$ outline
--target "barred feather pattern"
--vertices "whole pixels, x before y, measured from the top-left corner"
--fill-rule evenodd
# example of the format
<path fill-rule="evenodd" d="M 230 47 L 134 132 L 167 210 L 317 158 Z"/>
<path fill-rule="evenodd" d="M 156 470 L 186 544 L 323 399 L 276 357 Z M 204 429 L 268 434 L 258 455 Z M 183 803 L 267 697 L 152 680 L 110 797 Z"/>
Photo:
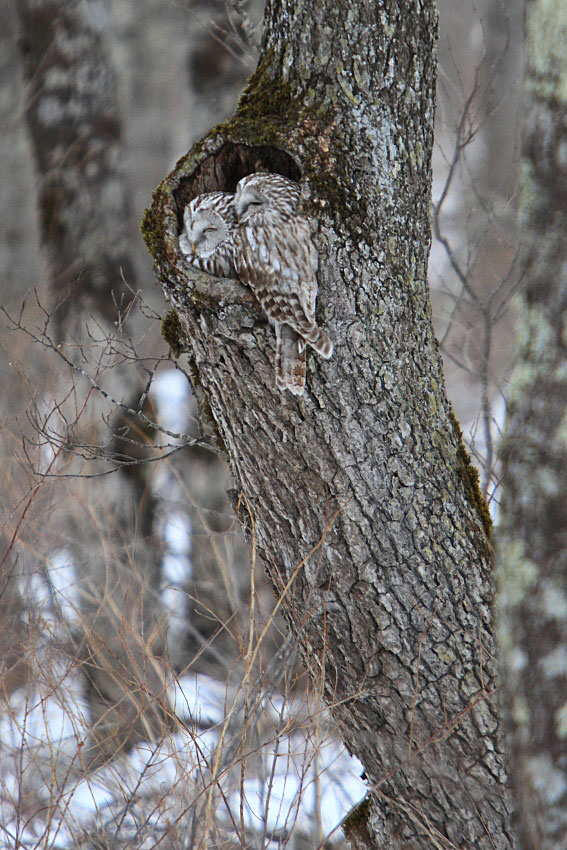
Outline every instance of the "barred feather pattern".
<path fill-rule="evenodd" d="M 332 357 L 333 345 L 327 333 L 315 323 L 315 309 L 317 290 L 316 274 L 318 263 L 317 253 L 312 243 L 308 221 L 296 213 L 299 197 L 299 185 L 281 175 L 256 173 L 243 178 L 237 185 L 234 202 L 238 223 L 234 235 L 236 272 L 241 281 L 250 286 L 268 317 L 276 329 L 276 386 L 301 396 L 305 385 L 305 343 L 309 344 L 325 359 Z"/>
<path fill-rule="evenodd" d="M 281 390 L 288 390 L 298 396 L 302 394 L 305 386 L 306 372 L 306 344 L 302 337 L 287 324 L 275 323 L 276 339 L 276 354 L 275 358 L 276 386 Z"/>
<path fill-rule="evenodd" d="M 199 195 L 186 206 L 184 213 L 184 226 L 179 238 L 179 247 L 188 262 L 199 269 L 217 277 L 236 278 L 234 234 L 236 226 L 236 219 L 233 193 L 214 192 Z"/>

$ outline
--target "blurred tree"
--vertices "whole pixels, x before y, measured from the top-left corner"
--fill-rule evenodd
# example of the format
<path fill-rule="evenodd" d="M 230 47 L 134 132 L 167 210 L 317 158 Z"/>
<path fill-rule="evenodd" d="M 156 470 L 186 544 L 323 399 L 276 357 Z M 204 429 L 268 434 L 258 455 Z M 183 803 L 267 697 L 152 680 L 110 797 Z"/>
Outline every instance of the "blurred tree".
<path fill-rule="evenodd" d="M 510 726 L 509 749 L 521 850 L 559 850 L 567 845 L 567 791 L 566 768 L 567 708 L 567 520 L 565 497 L 567 490 L 567 337 L 564 325 L 567 314 L 567 56 L 567 13 L 564 5 L 532 0 L 527 3 L 526 31 L 527 65 L 525 88 L 526 111 L 520 212 L 523 231 L 525 289 L 517 302 L 519 357 L 512 381 L 502 453 L 504 460 L 502 510 L 499 534 L 498 581 L 499 637 Z"/>
<path fill-rule="evenodd" d="M 118 314 L 124 314 L 133 294 L 124 284 L 134 285 L 126 225 L 128 200 L 119 160 L 121 128 L 115 72 L 106 51 L 103 35 L 108 15 L 105 4 L 85 4 L 77 0 L 67 3 L 50 0 L 31 2 L 24 0 L 17 7 L 21 22 L 20 50 L 28 83 L 26 113 L 34 149 L 39 180 L 39 201 L 42 241 L 49 257 L 55 316 L 61 336 L 71 335 L 75 328 L 69 327 L 68 313 L 75 312 L 80 330 L 89 309 L 114 324 Z"/>
<path fill-rule="evenodd" d="M 509 304 L 518 279 L 518 255 L 515 196 L 520 140 L 522 81 L 523 5 L 502 0 L 480 0 L 479 4 L 438 0 L 440 20 L 439 63 L 435 129 L 433 207 L 434 236 L 429 264 L 429 274 L 435 328 L 444 359 L 444 369 L 447 391 L 460 421 L 468 445 L 481 472 L 483 491 L 490 500 L 498 493 L 499 473 L 494 446 L 502 428 L 504 387 L 513 362 L 512 321 Z"/>
<path fill-rule="evenodd" d="M 121 124 L 115 71 L 107 53 L 105 32 L 108 16 L 106 5 L 70 0 L 22 0 L 16 5 L 21 25 L 20 49 L 27 83 L 26 112 L 39 180 L 40 237 L 48 258 L 51 302 L 47 326 L 52 340 L 75 361 L 105 377 L 107 389 L 116 397 L 126 396 L 131 408 L 144 402 L 143 384 L 120 349 L 124 322 L 128 321 L 135 292 L 134 266 L 127 229 L 128 193 L 121 165 Z M 93 748 L 85 750 L 85 761 L 96 762 L 151 731 L 161 733 L 164 715 L 147 699 L 146 690 L 163 703 L 164 677 L 155 671 L 154 656 L 164 653 L 165 639 L 159 595 L 160 565 L 153 529 L 155 501 L 150 489 L 150 467 L 141 463 L 122 467 L 116 477 L 91 482 L 87 497 L 70 502 L 66 523 L 76 544 L 74 554 L 82 588 L 83 631 L 77 650 L 87 676 L 93 731 Z M 105 448 L 110 457 L 120 457 L 127 448 L 128 460 L 143 460 L 153 436 L 118 410 L 111 425 L 114 436 Z M 101 407 L 91 406 L 93 420 L 78 422 L 74 400 L 58 408 L 68 427 L 61 444 L 70 451 L 90 441 L 105 443 L 99 421 Z"/>
<path fill-rule="evenodd" d="M 139 246 L 131 239 L 130 188 L 125 174 L 134 160 L 139 171 L 153 167 L 158 148 L 160 170 L 189 133 L 185 121 L 176 122 L 179 139 L 172 142 L 169 117 L 184 96 L 182 115 L 190 98 L 182 82 L 172 91 L 170 69 L 162 65 L 164 43 L 181 66 L 189 46 L 193 75 L 198 76 L 203 34 L 210 33 L 208 68 L 216 57 L 228 75 L 227 54 L 233 61 L 229 95 L 221 84 L 222 104 L 199 109 L 200 117 L 210 124 L 221 107 L 226 115 L 234 103 L 235 82 L 241 85 L 247 75 L 246 62 L 222 45 L 232 20 L 219 2 L 213 23 L 203 10 L 187 41 L 182 28 L 187 12 L 171 8 L 166 15 L 152 3 L 140 3 L 134 12 L 124 4 L 24 0 L 16 6 L 21 28 L 20 48 L 26 79 L 26 116 L 35 155 L 38 182 L 41 238 L 49 264 L 49 331 L 70 359 L 95 376 L 114 399 L 124 400 L 127 407 L 110 413 L 93 398 L 79 426 L 74 424 L 61 439 L 67 450 L 88 453 L 99 443 L 99 454 L 118 467 L 114 475 L 77 484 L 67 504 L 65 523 L 82 587 L 81 608 L 85 618 L 79 656 L 88 679 L 88 694 L 96 742 L 105 756 L 144 737 L 162 733 L 164 673 L 156 675 L 156 657 L 165 655 L 167 625 L 160 595 L 162 584 L 160 523 L 183 494 L 192 535 L 191 574 L 183 583 L 187 601 L 184 624 L 167 650 L 168 661 L 181 670 L 191 659 L 193 670 L 214 668 L 224 679 L 240 650 L 224 624 L 242 612 L 247 626 L 248 618 L 241 595 L 250 580 L 246 547 L 241 533 L 226 533 L 234 522 L 225 490 L 229 485 L 226 464 L 216 454 L 191 446 L 183 453 L 177 478 L 189 481 L 185 490 L 171 475 L 166 494 L 156 492 L 153 465 L 146 464 L 155 435 L 149 425 L 134 414 L 138 410 L 156 419 L 147 394 L 154 376 L 132 341 L 147 332 L 147 322 L 135 308 Z M 121 99 L 113 59 L 122 59 L 123 86 L 137 106 L 124 120 L 126 98 Z M 198 100 L 203 81 L 193 81 L 193 100 Z M 187 430 L 197 438 L 201 429 L 194 418 Z M 69 373 L 65 373 L 63 394 L 68 392 Z M 134 182 L 134 196 L 144 185 L 139 180 Z M 227 597 L 218 592 L 219 585 L 229 589 Z M 148 685 L 152 700 L 143 692 Z"/>
<path fill-rule="evenodd" d="M 308 668 L 339 721 L 347 747 L 362 760 L 370 786 L 368 799 L 344 824 L 347 834 L 356 847 L 421 848 L 511 848 L 509 799 L 495 695 L 490 578 L 491 555 L 487 509 L 445 393 L 438 350 L 432 330 L 426 275 L 430 238 L 431 159 L 435 70 L 436 11 L 433 3 L 359 2 L 273 0 L 267 3 L 262 56 L 233 117 L 200 141 L 159 187 L 143 228 L 166 295 L 177 311 L 181 327 L 179 343 L 186 348 L 228 454 L 236 484 L 251 512 L 243 511 Z M 198 193 L 218 189 L 233 191 L 240 177 L 259 169 L 280 172 L 303 183 L 303 212 L 313 220 L 319 256 L 319 317 L 335 341 L 335 354 L 328 363 L 308 357 L 308 390 L 301 400 L 274 391 L 273 333 L 242 286 L 193 274 L 179 255 L 178 238 L 184 205 Z"/>

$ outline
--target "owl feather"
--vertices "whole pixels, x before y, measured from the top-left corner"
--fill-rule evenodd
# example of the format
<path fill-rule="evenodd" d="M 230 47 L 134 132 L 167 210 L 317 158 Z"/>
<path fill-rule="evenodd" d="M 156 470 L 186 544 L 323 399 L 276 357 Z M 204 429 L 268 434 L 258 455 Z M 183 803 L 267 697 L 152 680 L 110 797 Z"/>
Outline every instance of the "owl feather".
<path fill-rule="evenodd" d="M 179 246 L 182 253 L 192 265 L 214 276 L 229 278 L 236 278 L 235 261 L 234 231 L 236 226 L 236 219 L 233 201 L 235 196 L 231 193 L 219 192 L 200 194 L 186 206 L 184 213 L 184 226 L 179 238 Z"/>
<path fill-rule="evenodd" d="M 315 306 L 317 291 L 316 273 L 318 264 L 317 252 L 312 243 L 308 221 L 296 213 L 299 200 L 299 185 L 281 175 L 256 173 L 242 179 L 237 186 L 234 202 L 238 223 L 234 235 L 236 272 L 241 281 L 250 286 L 268 317 L 276 329 L 276 386 L 301 396 L 305 385 L 306 360 L 305 343 L 309 344 L 326 360 L 333 354 L 333 344 L 326 332 L 318 326 L 315 320 Z"/>

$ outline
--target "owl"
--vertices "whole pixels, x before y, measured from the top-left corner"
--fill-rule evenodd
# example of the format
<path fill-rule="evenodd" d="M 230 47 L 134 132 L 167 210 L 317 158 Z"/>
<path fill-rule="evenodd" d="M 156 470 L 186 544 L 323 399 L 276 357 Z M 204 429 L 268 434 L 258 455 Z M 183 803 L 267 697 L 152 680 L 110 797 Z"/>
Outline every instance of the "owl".
<path fill-rule="evenodd" d="M 234 259 L 234 243 L 233 236 L 236 224 L 236 219 L 232 193 L 212 192 L 197 196 L 186 207 L 184 213 L 184 228 L 178 240 L 181 252 L 191 264 L 216 277 L 237 278 Z"/>
<path fill-rule="evenodd" d="M 306 344 L 311 345 L 325 360 L 332 356 L 333 344 L 326 332 L 317 326 L 315 319 L 315 306 L 317 291 L 316 275 L 318 259 L 316 250 L 312 243 L 308 221 L 296 213 L 300 194 L 298 184 L 278 174 L 254 173 L 243 178 L 237 185 L 234 202 L 238 223 L 234 233 L 235 252 L 234 257 L 236 272 L 240 280 L 251 288 L 276 331 L 276 385 L 281 389 L 287 389 L 297 396 L 304 392 L 306 367 Z"/>

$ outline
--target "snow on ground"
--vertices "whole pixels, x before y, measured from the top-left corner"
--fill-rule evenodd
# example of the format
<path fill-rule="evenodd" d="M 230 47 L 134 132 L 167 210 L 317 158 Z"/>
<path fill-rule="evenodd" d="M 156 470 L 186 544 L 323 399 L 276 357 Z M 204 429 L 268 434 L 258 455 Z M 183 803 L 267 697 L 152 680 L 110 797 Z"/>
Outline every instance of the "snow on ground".
<path fill-rule="evenodd" d="M 81 747 L 89 733 L 80 675 L 61 669 L 56 689 L 47 679 L 31 692 L 17 691 L 0 715 L 0 848 L 21 846 L 51 848 L 73 848 L 81 831 L 91 824 L 105 824 L 123 838 L 133 837 L 142 825 L 151 837 L 149 848 L 177 818 L 187 816 L 209 770 L 227 709 L 231 707 L 234 694 L 227 695 L 225 685 L 205 675 L 184 676 L 171 691 L 177 715 L 188 724 L 156 745 L 144 742 L 87 776 L 81 768 Z M 293 828 L 312 835 L 317 823 L 324 834 L 331 833 L 350 808 L 365 795 L 361 763 L 347 755 L 340 741 L 325 738 L 322 730 L 314 730 L 305 723 L 289 723 L 293 715 L 307 717 L 305 706 L 299 701 L 287 707 L 280 698 L 266 704 L 260 723 L 269 741 L 262 746 L 255 734 L 249 734 L 245 779 L 241 786 L 240 761 L 223 775 L 225 802 L 218 815 L 230 829 L 231 815 L 240 824 L 240 797 L 243 790 L 245 826 L 263 834 L 286 834 Z M 290 734 L 280 731 L 289 724 Z"/>
<path fill-rule="evenodd" d="M 366 794 L 360 762 L 348 755 L 339 739 L 329 737 L 323 711 L 310 711 L 301 694 L 288 703 L 280 694 L 266 694 L 247 736 L 244 751 L 240 746 L 241 727 L 232 710 L 242 696 L 237 684 L 229 686 L 204 674 L 187 674 L 171 684 L 169 701 L 181 723 L 159 743 L 142 742 L 95 771 L 84 770 L 83 755 L 89 740 L 88 708 L 83 692 L 84 684 L 76 661 L 53 647 L 64 645 L 67 631 L 80 621 L 77 575 L 71 552 L 63 548 L 53 551 L 46 561 L 44 573 L 23 577 L 21 590 L 38 630 L 36 646 L 30 648 L 33 668 L 28 688 L 14 692 L 9 698 L 0 692 L 0 850 L 18 847 L 69 850 L 79 845 L 82 831 L 96 827 L 119 840 L 136 839 L 136 848 L 158 847 L 168 829 L 186 821 L 210 782 L 210 773 L 220 736 L 232 759 L 221 774 L 222 802 L 216 817 L 230 834 L 243 816 L 246 827 L 264 836 L 263 846 L 270 846 L 270 835 L 278 835 L 282 847 L 291 829 L 318 836 L 331 833 L 351 807 Z M 171 631 L 180 628 L 186 613 L 185 585 L 191 570 L 191 525 L 186 513 L 173 507 L 162 519 L 164 545 L 162 599 L 170 613 Z M 185 375 L 169 369 L 154 381 L 160 422 L 171 431 L 183 432 L 187 424 L 190 393 Z M 170 498 L 178 486 L 164 466 L 164 485 Z M 232 724 L 224 728 L 227 715 Z"/>

